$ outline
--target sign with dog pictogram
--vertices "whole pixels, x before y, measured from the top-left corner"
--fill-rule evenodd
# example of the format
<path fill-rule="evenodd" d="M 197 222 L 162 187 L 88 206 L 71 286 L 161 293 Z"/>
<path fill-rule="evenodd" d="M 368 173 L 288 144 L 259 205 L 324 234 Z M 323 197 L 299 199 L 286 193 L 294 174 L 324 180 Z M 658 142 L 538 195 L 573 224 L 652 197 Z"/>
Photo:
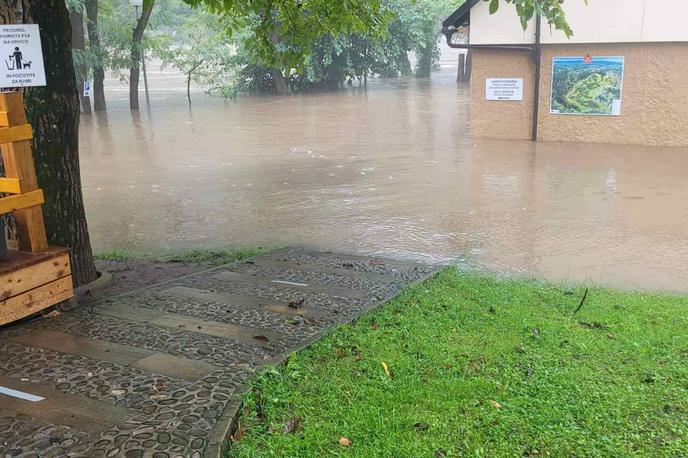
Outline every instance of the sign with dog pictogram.
<path fill-rule="evenodd" d="M 37 24 L 10 24 L 8 25 L 0 25 L 0 88 L 10 88 L 40 86 L 46 86 L 46 81 L 39 28 Z"/>

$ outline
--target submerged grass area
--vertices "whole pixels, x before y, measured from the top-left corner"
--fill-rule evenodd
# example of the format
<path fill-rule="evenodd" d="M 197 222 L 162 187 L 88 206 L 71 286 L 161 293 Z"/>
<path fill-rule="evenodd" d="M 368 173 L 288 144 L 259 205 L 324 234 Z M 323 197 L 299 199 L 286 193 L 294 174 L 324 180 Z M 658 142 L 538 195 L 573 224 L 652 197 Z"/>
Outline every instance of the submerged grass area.
<path fill-rule="evenodd" d="M 284 368 L 266 371 L 253 382 L 230 456 L 245 457 L 271 456 L 290 457 L 353 456 L 359 457 L 544 456 L 688 456 L 688 297 L 591 289 L 580 311 L 575 314 L 584 290 L 525 280 L 500 280 L 449 269 L 423 284 L 412 287 L 382 309 L 365 316 L 355 324 L 342 326 L 313 346 L 292 356 Z"/>
<path fill-rule="evenodd" d="M 135 260 L 153 262 L 197 263 L 214 266 L 221 265 L 248 258 L 268 251 L 270 250 L 262 247 L 255 248 L 227 249 L 195 249 L 182 251 L 168 252 L 143 252 L 123 249 L 103 251 L 95 253 L 95 258 L 100 260 L 115 261 Z"/>

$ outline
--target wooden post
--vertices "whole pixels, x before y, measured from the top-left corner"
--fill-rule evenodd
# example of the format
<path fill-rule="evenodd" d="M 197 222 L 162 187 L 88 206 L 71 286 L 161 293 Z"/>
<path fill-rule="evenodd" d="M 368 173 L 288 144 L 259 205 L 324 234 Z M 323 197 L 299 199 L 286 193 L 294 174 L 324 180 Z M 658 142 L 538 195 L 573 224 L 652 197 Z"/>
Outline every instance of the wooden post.
<path fill-rule="evenodd" d="M 24 109 L 23 96 L 21 92 L 1 92 L 0 97 L 0 128 L 12 128 L 19 133 L 15 141 L 0 144 L 5 172 L 5 178 L 12 180 L 18 180 L 20 194 L 24 194 L 39 190 L 35 170 L 30 141 L 32 137 L 30 125 L 28 125 Z M 20 250 L 34 253 L 44 251 L 48 248 L 41 205 L 36 205 L 27 208 L 17 209 L 12 212 L 16 222 Z"/>
<path fill-rule="evenodd" d="M 465 82 L 470 82 L 471 80 L 472 68 L 472 50 L 469 49 L 466 54 L 465 69 Z"/>
<path fill-rule="evenodd" d="M 460 83 L 465 82 L 465 56 L 463 53 L 459 53 L 458 59 L 458 64 L 457 83 Z"/>

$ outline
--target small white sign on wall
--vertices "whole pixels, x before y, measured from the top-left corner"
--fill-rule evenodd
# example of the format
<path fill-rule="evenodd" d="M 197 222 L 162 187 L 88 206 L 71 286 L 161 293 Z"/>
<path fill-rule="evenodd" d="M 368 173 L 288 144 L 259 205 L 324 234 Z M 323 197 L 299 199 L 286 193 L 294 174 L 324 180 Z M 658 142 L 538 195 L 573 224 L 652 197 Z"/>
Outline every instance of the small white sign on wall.
<path fill-rule="evenodd" d="M 9 25 L 0 25 L 0 88 L 9 88 L 39 86 L 46 86 L 46 81 L 42 50 L 38 24 L 11 24 Z"/>
<path fill-rule="evenodd" d="M 523 78 L 486 78 L 486 100 L 507 101 L 519 101 L 523 100 Z"/>
<path fill-rule="evenodd" d="M 83 86 L 83 96 L 85 97 L 89 97 L 92 95 L 92 91 L 90 82 L 88 81 L 84 81 Z"/>

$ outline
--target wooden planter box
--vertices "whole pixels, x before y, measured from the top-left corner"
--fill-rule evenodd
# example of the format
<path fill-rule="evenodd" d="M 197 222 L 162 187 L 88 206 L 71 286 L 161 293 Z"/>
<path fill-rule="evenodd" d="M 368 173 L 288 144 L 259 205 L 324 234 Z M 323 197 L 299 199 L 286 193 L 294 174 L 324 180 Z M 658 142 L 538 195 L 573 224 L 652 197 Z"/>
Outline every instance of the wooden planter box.
<path fill-rule="evenodd" d="M 73 291 L 72 280 L 68 250 L 64 248 L 50 247 L 45 251 L 40 253 L 32 253 L 15 250 L 8 250 L 8 260 L 0 261 L 0 326 L 20 319 L 45 309 L 73 297 Z"/>
<path fill-rule="evenodd" d="M 0 261 L 0 325 L 13 322 L 73 297 L 71 268 L 68 249 L 48 246 L 43 218 L 42 207 L 44 200 L 43 192 L 38 187 L 31 147 L 32 129 L 26 120 L 22 92 L 1 92 L 0 97 L 0 146 L 5 176 L 0 178 L 0 193 L 7 195 L 0 198 L 0 214 L 12 213 L 16 224 L 18 249 L 8 251 L 7 259 Z M 6 234 L 0 233 L 1 238 Z"/>

